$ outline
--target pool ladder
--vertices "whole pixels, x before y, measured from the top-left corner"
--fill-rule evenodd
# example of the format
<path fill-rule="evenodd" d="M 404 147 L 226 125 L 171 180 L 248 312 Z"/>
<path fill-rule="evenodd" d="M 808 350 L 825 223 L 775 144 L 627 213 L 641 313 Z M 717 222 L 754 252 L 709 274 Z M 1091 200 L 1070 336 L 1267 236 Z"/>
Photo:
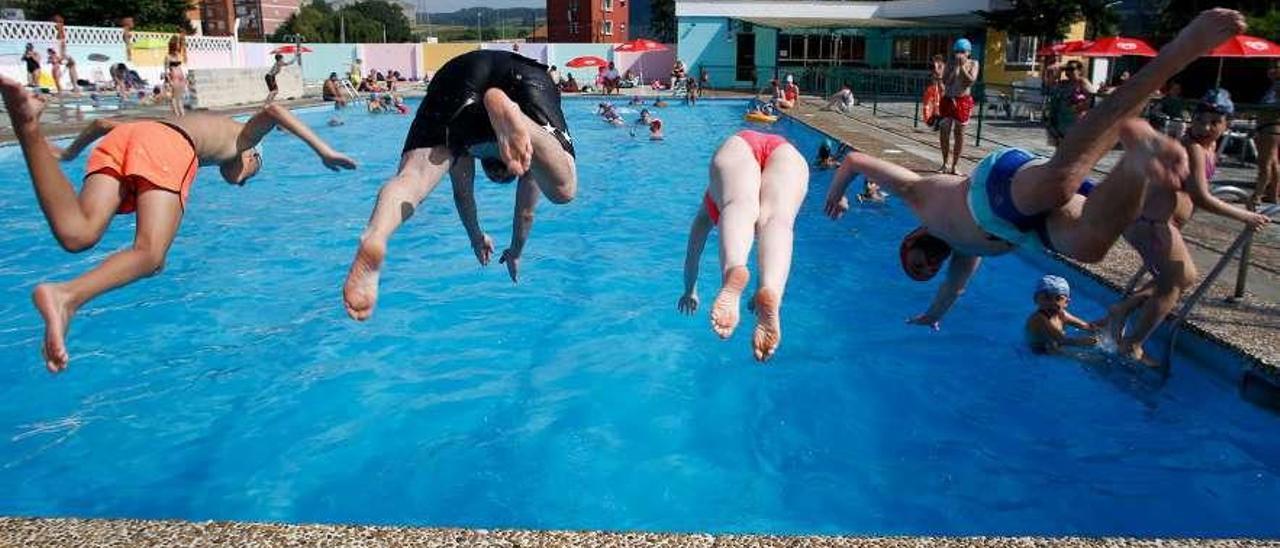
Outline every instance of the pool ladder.
<path fill-rule="evenodd" d="M 1238 269 L 1236 286 L 1233 295 L 1226 300 L 1230 302 L 1238 302 L 1243 299 L 1247 281 L 1251 243 L 1256 229 L 1252 227 L 1246 226 L 1195 290 L 1175 312 L 1169 322 L 1169 338 L 1166 351 L 1161 361 L 1161 369 L 1167 376 L 1180 329 L 1195 307 L 1230 263 L 1238 251 L 1242 252 Z M 1250 198 L 1250 193 L 1235 186 L 1222 185 L 1214 188 L 1212 194 L 1220 199 L 1244 202 Z M 1132 293 L 1147 274 L 1146 266 L 1141 266 L 1128 283 L 1123 294 L 1127 297 Z M 1280 212 L 1280 204 L 1269 204 L 1256 211 L 1275 220 Z"/>

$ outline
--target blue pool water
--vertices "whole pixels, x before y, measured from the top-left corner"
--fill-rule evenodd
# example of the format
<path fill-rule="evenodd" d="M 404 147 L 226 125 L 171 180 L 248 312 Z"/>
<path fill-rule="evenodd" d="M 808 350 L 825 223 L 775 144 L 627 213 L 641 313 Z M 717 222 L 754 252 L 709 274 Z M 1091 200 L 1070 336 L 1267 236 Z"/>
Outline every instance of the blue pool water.
<path fill-rule="evenodd" d="M 830 172 L 816 172 L 797 227 L 794 268 L 783 313 L 784 341 L 775 359 L 764 367 L 751 361 L 748 327 L 726 343 L 713 336 L 704 310 L 692 319 L 675 313 L 687 227 L 703 191 L 709 156 L 721 138 L 742 127 L 738 102 L 666 109 L 667 141 L 656 144 L 593 120 L 591 102 L 568 102 L 566 108 L 579 146 L 580 194 L 569 206 L 542 204 L 517 286 L 499 265 L 477 266 L 443 184 L 392 242 L 379 309 L 366 325 L 349 321 L 340 306 L 340 286 L 380 182 L 394 171 L 409 117 L 352 113 L 345 127 L 325 128 L 326 111 L 301 115 L 325 138 L 360 161 L 358 172 L 329 174 L 303 145 L 280 133 L 268 137 L 264 174 L 243 189 L 221 184 L 214 169 L 203 170 L 164 273 L 90 302 L 72 323 L 70 371 L 56 378 L 45 373 L 37 356 L 42 326 L 27 297 L 34 283 L 73 276 L 131 241 L 133 218 L 119 217 L 97 250 L 74 256 L 60 251 L 47 231 L 16 148 L 0 148 L 0 399 L 0 515 L 178 518 L 576 529 L 886 534 L 1280 535 L 1280 420 L 1239 400 L 1232 383 L 1182 355 L 1175 375 L 1163 386 L 1104 360 L 1032 356 L 1021 348 L 1020 325 L 1031 307 L 1030 290 L 1043 270 L 1015 256 L 989 262 L 938 334 L 902 322 L 927 304 L 935 285 L 907 282 L 896 263 L 897 240 L 912 223 L 902 205 L 856 210 L 836 224 L 819 214 Z M 477 189 L 482 222 L 503 250 L 509 235 L 513 187 L 483 183 Z M 1073 307 L 1081 317 L 1098 316 L 1108 295 L 1080 282 Z M 797 124 L 776 126 L 810 155 L 820 137 Z M 714 242 L 704 258 L 701 297 L 710 302 L 716 281 Z"/>

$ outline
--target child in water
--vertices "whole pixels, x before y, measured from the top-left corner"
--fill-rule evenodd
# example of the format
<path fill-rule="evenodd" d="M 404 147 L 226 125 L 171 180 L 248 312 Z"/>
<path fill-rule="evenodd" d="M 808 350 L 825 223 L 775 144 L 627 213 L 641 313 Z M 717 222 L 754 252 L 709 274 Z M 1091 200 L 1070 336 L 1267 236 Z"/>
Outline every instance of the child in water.
<path fill-rule="evenodd" d="M 839 167 L 841 161 L 837 155 L 833 153 L 830 140 L 825 140 L 818 148 L 814 166 L 821 170 L 832 169 Z"/>
<path fill-rule="evenodd" d="M 1091 334 L 1096 331 L 1096 325 L 1083 321 L 1066 311 L 1070 301 L 1070 290 L 1068 282 L 1062 277 L 1047 274 L 1040 281 L 1033 297 L 1038 308 L 1026 319 L 1025 328 L 1028 343 L 1032 351 L 1038 354 L 1054 353 L 1064 346 L 1093 346 L 1097 344 L 1097 338 L 1092 335 L 1069 337 L 1066 332 L 1068 326 Z"/>
<path fill-rule="evenodd" d="M 650 135 L 649 139 L 655 141 L 664 139 L 662 129 L 662 120 L 655 118 L 649 123 Z"/>
<path fill-rule="evenodd" d="M 879 185 L 873 181 L 866 179 L 863 190 L 857 197 L 860 203 L 877 204 L 881 204 L 885 202 L 886 196 L 882 191 Z"/>

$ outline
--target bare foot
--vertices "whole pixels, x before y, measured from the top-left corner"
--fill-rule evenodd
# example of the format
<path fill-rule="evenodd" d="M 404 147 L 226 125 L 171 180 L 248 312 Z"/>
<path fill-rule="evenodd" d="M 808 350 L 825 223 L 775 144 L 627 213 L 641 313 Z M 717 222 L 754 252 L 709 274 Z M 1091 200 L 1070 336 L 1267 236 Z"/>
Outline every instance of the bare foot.
<path fill-rule="evenodd" d="M 771 358 L 780 343 L 781 335 L 779 312 L 779 297 L 773 289 L 761 288 L 755 295 L 754 299 L 757 322 L 753 337 L 753 352 L 757 361 L 764 362 Z"/>
<path fill-rule="evenodd" d="M 358 321 L 364 321 L 370 317 L 377 301 L 379 276 L 386 250 L 385 244 L 362 241 L 351 267 L 343 289 L 345 309 L 351 318 Z"/>
<path fill-rule="evenodd" d="M 39 284 L 34 290 L 32 296 L 33 303 L 45 321 L 45 337 L 42 352 L 48 370 L 52 373 L 58 373 L 66 369 L 69 359 L 69 355 L 65 345 L 65 337 L 70 318 L 75 311 L 69 304 L 69 300 L 61 284 L 47 284 Z"/>
<path fill-rule="evenodd" d="M 524 122 L 525 117 L 519 106 L 500 90 L 491 88 L 484 94 L 484 104 L 496 137 L 499 153 L 511 173 L 518 176 L 523 175 L 530 167 L 532 155 L 532 141 Z"/>
<path fill-rule="evenodd" d="M 1123 333 L 1126 323 L 1127 318 L 1126 311 L 1118 305 L 1113 305 L 1108 308 L 1105 327 L 1111 341 L 1118 345 L 1122 343 L 1123 339 Z"/>
<path fill-rule="evenodd" d="M 14 128 L 17 128 L 38 123 L 42 112 L 45 107 L 45 101 L 31 93 L 22 83 L 0 75 L 0 94 L 3 98 L 6 109 L 9 113 Z"/>
<path fill-rule="evenodd" d="M 711 312 L 712 329 L 723 339 L 728 339 L 736 328 L 739 321 L 739 299 L 750 277 L 748 270 L 743 266 L 736 266 L 731 268 L 725 273 L 721 289 L 714 301 Z"/>

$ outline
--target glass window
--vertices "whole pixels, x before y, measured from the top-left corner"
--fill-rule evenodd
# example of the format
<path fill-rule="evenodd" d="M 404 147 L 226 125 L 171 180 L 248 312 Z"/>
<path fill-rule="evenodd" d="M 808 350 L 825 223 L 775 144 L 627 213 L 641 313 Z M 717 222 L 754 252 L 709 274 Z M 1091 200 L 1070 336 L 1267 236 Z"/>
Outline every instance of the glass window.
<path fill-rule="evenodd" d="M 1035 53 L 1038 47 L 1038 38 L 1031 36 L 1026 36 L 1008 35 L 1005 40 L 1005 63 L 1007 67 L 1014 68 L 1022 68 L 1029 69 L 1033 67 L 1035 62 Z"/>
<path fill-rule="evenodd" d="M 604 11 L 612 11 L 613 9 L 613 0 L 603 0 L 603 7 Z"/>
<path fill-rule="evenodd" d="M 608 35 L 612 35 L 613 31 L 613 26 L 612 21 L 606 20 L 603 23 L 603 34 Z"/>
<path fill-rule="evenodd" d="M 780 63 L 791 66 L 818 65 L 858 65 L 865 62 L 865 38 L 861 36 L 828 34 L 780 34 L 778 38 L 778 58 Z"/>

